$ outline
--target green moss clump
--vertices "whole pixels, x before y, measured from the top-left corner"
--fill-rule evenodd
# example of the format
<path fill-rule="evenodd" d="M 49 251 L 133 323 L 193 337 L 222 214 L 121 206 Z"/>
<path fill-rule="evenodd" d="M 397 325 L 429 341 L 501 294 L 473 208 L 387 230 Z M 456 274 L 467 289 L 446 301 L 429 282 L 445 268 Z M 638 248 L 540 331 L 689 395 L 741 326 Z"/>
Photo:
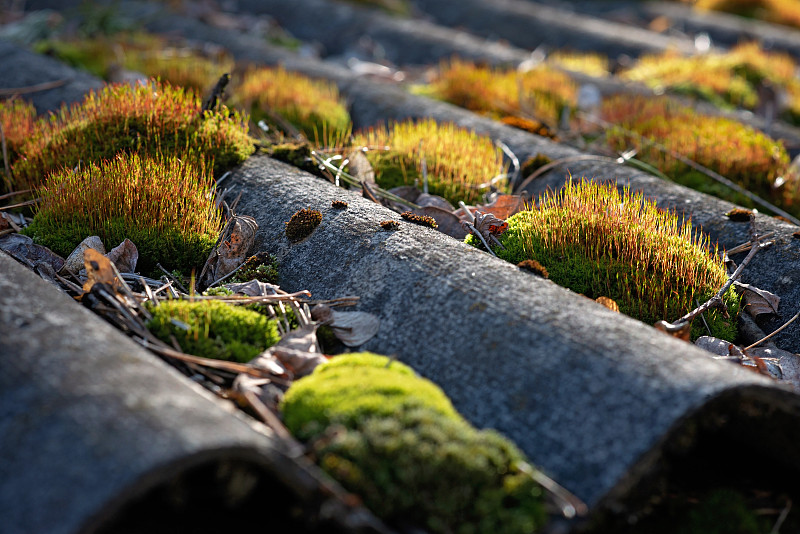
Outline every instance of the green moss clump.
<path fill-rule="evenodd" d="M 290 123 L 312 141 L 319 143 L 326 143 L 349 135 L 351 127 L 350 117 L 335 85 L 329 81 L 313 80 L 300 74 L 289 72 L 282 68 L 259 67 L 246 71 L 236 94 L 237 102 L 250 111 L 254 120 L 262 120 L 281 131 L 281 124 L 275 120 L 273 114 L 277 114 Z"/>
<path fill-rule="evenodd" d="M 463 420 L 440 389 L 432 383 L 416 376 L 407 366 L 373 354 L 360 353 L 338 356 L 320 366 L 309 376 L 297 381 L 286 393 L 282 407 L 287 428 L 302 439 L 308 439 L 320 466 L 337 479 L 349 490 L 359 494 L 369 508 L 390 524 L 421 527 L 433 533 L 527 533 L 539 529 L 545 522 L 542 489 L 530 476 L 522 453 L 496 432 L 476 430 Z"/>
<path fill-rule="evenodd" d="M 153 319 L 147 323 L 148 329 L 161 340 L 171 344 L 171 336 L 175 337 L 184 352 L 204 357 L 246 363 L 280 340 L 275 322 L 256 312 L 212 300 L 195 302 L 171 300 L 162 302 L 157 306 L 149 306 Z"/>
<path fill-rule="evenodd" d="M 247 282 L 254 279 L 264 283 L 278 285 L 278 263 L 275 257 L 266 252 L 261 252 L 248 258 L 243 266 L 236 272 L 231 281 L 234 282 Z"/>
<path fill-rule="evenodd" d="M 322 221 L 322 216 L 321 211 L 304 208 L 295 213 L 286 224 L 285 232 L 288 238 L 293 241 L 298 241 L 310 235 L 314 230 Z"/>
<path fill-rule="evenodd" d="M 354 137 L 354 144 L 372 148 L 364 153 L 374 168 L 377 185 L 385 189 L 422 182 L 422 161 L 426 166 L 430 193 L 444 197 L 454 205 L 462 200 L 471 205 L 480 201 L 489 183 L 505 172 L 502 151 L 489 138 L 450 123 L 438 124 L 433 120 L 409 121 L 391 124 L 388 128 L 373 128 Z M 507 183 L 503 180 L 495 180 L 497 189 L 507 192 Z"/>
<path fill-rule="evenodd" d="M 215 243 L 221 228 L 221 214 L 213 199 L 214 180 L 204 168 L 183 162 L 176 158 L 164 160 L 121 154 L 112 160 L 86 166 L 76 172 L 66 169 L 49 175 L 36 191 L 42 199 L 32 223 L 24 232 L 62 256 L 66 256 L 87 236 L 98 235 L 108 251 L 127 238 L 135 244 L 139 252 L 138 268 L 145 273 L 155 272 L 157 263 L 186 272 L 202 266 Z"/>
<path fill-rule="evenodd" d="M 707 236 L 693 233 L 689 220 L 679 224 L 677 215 L 657 209 L 655 203 L 625 189 L 621 193 L 612 185 L 569 181 L 560 192 L 546 195 L 536 208 L 518 213 L 508 219 L 508 230 L 499 237 L 504 249 L 497 247 L 494 252 L 500 257 L 516 264 L 529 259 L 538 261 L 547 271 L 551 280 L 593 299 L 604 296 L 617 302 L 622 312 L 649 324 L 662 320 L 673 321 L 695 308 L 695 301 L 704 302 L 719 290 L 728 278 L 722 260 L 711 251 Z M 739 298 L 732 289 L 723 297 L 732 318 L 727 320 L 716 310 L 705 314 L 712 335 L 731 341 L 736 337 L 735 317 L 738 312 Z M 694 338 L 704 334 L 702 323 L 696 321 L 691 332 Z M 477 238 L 468 235 L 467 241 L 477 245 Z"/>
<path fill-rule="evenodd" d="M 6 151 L 9 161 L 5 161 L 3 153 L 0 149 L 0 173 L 4 179 L 0 182 L 5 187 L 0 187 L 0 191 L 12 189 L 12 185 L 5 173 L 6 167 L 11 167 L 17 158 L 20 148 L 29 140 L 36 137 L 38 133 L 38 126 L 36 110 L 32 104 L 23 100 L 16 99 L 9 101 L 0 101 L 0 120 L 6 145 Z"/>
<path fill-rule="evenodd" d="M 638 149 L 638 158 L 654 166 L 678 183 L 745 205 L 751 201 L 742 195 L 732 196 L 731 190 L 692 168 L 670 154 L 677 153 L 726 177 L 763 198 L 771 199 L 787 208 L 790 200 L 782 197 L 785 191 L 776 192 L 774 181 L 785 172 L 790 163 L 788 154 L 781 143 L 750 127 L 729 119 L 702 115 L 667 98 L 623 97 L 617 96 L 606 100 L 603 105 L 603 119 L 615 125 L 605 133 L 609 144 L 614 150 Z M 666 151 L 655 146 L 653 142 L 664 146 Z"/>
<path fill-rule="evenodd" d="M 51 172 L 112 158 L 120 152 L 135 153 L 152 156 L 176 156 L 187 162 L 212 166 L 216 175 L 240 163 L 254 151 L 253 143 L 247 133 L 247 117 L 222 107 L 219 111 L 201 113 L 201 100 L 193 93 L 153 80 L 149 85 L 110 85 L 97 92 L 91 92 L 81 103 L 62 108 L 58 114 L 40 123 L 42 133 L 20 147 L 20 157 L 12 168 L 17 188 L 34 187 Z"/>

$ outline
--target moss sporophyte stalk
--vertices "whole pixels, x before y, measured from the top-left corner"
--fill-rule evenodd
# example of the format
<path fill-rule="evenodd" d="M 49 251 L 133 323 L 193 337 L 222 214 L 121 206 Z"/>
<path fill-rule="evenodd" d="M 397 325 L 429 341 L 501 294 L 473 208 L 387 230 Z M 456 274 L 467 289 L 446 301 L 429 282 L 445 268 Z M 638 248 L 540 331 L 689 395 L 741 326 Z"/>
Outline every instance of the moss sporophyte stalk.
<path fill-rule="evenodd" d="M 542 489 L 529 474 L 532 469 L 516 446 L 491 430 L 476 430 L 457 413 L 444 393 L 434 383 L 416 376 L 410 368 L 389 358 L 368 353 L 336 356 L 290 387 L 281 406 L 286 425 L 295 436 L 308 441 L 320 466 L 349 490 L 361 496 L 372 511 L 391 525 L 411 525 L 435 533 L 467 532 L 474 533 L 527 533 L 537 531 L 546 521 Z"/>
<path fill-rule="evenodd" d="M 35 187 L 48 173 L 82 164 L 114 158 L 119 152 L 165 157 L 172 156 L 212 167 L 217 175 L 241 162 L 255 150 L 248 133 L 247 116 L 227 110 L 223 105 L 219 111 L 201 112 L 201 101 L 193 92 L 152 80 L 147 85 L 109 85 L 99 91 L 89 93 L 83 101 L 70 107 L 64 107 L 49 119 L 40 120 L 40 132 L 20 147 L 18 160 L 13 165 L 14 186 L 19 189 Z"/>
<path fill-rule="evenodd" d="M 158 263 L 187 272 L 202 265 L 217 239 L 221 224 L 221 215 L 213 200 L 214 179 L 202 164 L 198 165 L 177 158 L 163 159 L 121 154 L 111 160 L 85 166 L 74 172 L 70 168 L 50 174 L 36 191 L 41 200 L 32 223 L 24 232 L 59 254 L 66 256 L 87 236 L 98 235 L 109 250 L 127 238 L 135 243 L 139 251 L 139 267 L 142 272 L 151 273 Z"/>
<path fill-rule="evenodd" d="M 704 234 L 693 232 L 689 220 L 681 222 L 676 214 L 661 210 L 652 202 L 626 188 L 620 191 L 612 184 L 569 180 L 561 191 L 544 196 L 536 207 L 518 213 L 508 219 L 508 230 L 499 238 L 504 248 L 497 247 L 493 250 L 500 257 L 516 264 L 528 260 L 535 260 L 546 269 L 552 281 L 594 299 L 603 296 L 616 301 L 621 312 L 651 325 L 660 320 L 672 321 L 690 311 L 716 293 L 727 280 L 724 264 Z M 717 309 L 705 315 L 712 335 L 731 341 L 735 338 L 739 298 L 732 288 L 723 296 L 732 318 L 726 320 Z M 694 338 L 705 333 L 702 321 L 694 321 L 692 332 Z M 467 241 L 478 246 L 479 240 L 469 235 Z"/>
<path fill-rule="evenodd" d="M 375 128 L 354 136 L 353 144 L 370 148 L 365 153 L 373 167 L 378 185 L 385 189 L 406 185 L 422 184 L 423 179 L 422 164 L 423 159 L 427 170 L 429 192 L 443 197 L 455 205 L 461 200 L 471 205 L 482 199 L 483 193 L 489 190 L 489 184 L 494 180 L 494 186 L 503 191 L 507 190 L 502 152 L 490 139 L 450 123 L 438 124 L 433 120 L 425 120 L 394 123 L 387 127 Z"/>

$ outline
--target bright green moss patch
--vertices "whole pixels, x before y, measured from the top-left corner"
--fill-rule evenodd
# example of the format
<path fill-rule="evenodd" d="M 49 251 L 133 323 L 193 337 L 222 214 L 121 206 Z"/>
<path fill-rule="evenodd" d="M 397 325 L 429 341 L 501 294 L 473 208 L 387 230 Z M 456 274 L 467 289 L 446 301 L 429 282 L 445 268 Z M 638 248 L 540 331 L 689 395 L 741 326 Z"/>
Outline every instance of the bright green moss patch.
<path fill-rule="evenodd" d="M 81 103 L 62 108 L 58 114 L 42 124 L 42 134 L 24 144 L 20 150 L 21 156 L 12 168 L 17 188 L 34 187 L 50 172 L 112 158 L 122 151 L 154 156 L 179 157 L 190 162 L 212 165 L 216 175 L 240 163 L 255 150 L 247 132 L 247 118 L 223 107 L 217 112 L 201 113 L 201 102 L 195 94 L 160 82 L 152 82 L 146 86 L 114 85 L 89 94 Z"/>
<path fill-rule="evenodd" d="M 251 112 L 254 120 L 264 120 L 274 128 L 282 130 L 281 123 L 275 120 L 275 113 L 290 123 L 313 142 L 323 143 L 344 137 L 349 134 L 351 126 L 349 115 L 335 85 L 329 81 L 317 80 L 279 68 L 260 67 L 251 69 L 246 72 L 236 92 L 237 101 Z"/>
<path fill-rule="evenodd" d="M 696 307 L 696 301 L 703 302 L 719 290 L 727 279 L 723 262 L 710 248 L 707 237 L 693 232 L 689 220 L 680 225 L 676 214 L 659 210 L 655 203 L 627 190 L 620 192 L 613 185 L 569 181 L 560 192 L 546 195 L 536 207 L 508 218 L 509 229 L 499 238 L 505 249 L 495 248 L 497 256 L 516 264 L 528 259 L 535 259 L 546 269 L 551 280 L 593 299 L 604 296 L 616 301 L 622 312 L 649 324 L 662 320 L 674 321 Z M 738 311 L 739 298 L 732 289 L 724 297 L 732 318 L 724 319 L 718 310 L 705 315 L 713 336 L 732 341 L 736 335 L 735 317 Z M 693 336 L 703 335 L 702 321 L 694 321 Z M 478 240 L 469 236 L 470 243 Z"/>
<path fill-rule="evenodd" d="M 204 169 L 174 158 L 165 161 L 121 154 L 112 160 L 86 166 L 76 172 L 66 169 L 49 175 L 36 193 L 42 198 L 32 224 L 24 232 L 65 257 L 87 236 L 99 235 L 108 251 L 128 237 L 139 249 L 139 269 L 146 273 L 153 271 L 159 261 L 166 267 L 188 272 L 204 263 L 219 234 L 221 216 L 213 201 L 213 178 Z"/>
<path fill-rule="evenodd" d="M 184 352 L 203 357 L 243 362 L 248 362 L 267 348 L 278 342 L 279 336 L 275 322 L 254 311 L 211 300 L 194 302 L 174 300 L 163 301 L 157 306 L 149 306 L 154 318 L 147 325 L 148 329 L 161 340 L 171 344 L 171 336 L 175 337 Z"/>
<path fill-rule="evenodd" d="M 782 199 L 774 188 L 775 180 L 785 172 L 789 165 L 789 156 L 781 143 L 750 127 L 729 119 L 702 115 L 669 99 L 625 95 L 610 98 L 604 102 L 602 112 L 604 120 L 616 125 L 607 131 L 606 137 L 611 148 L 621 151 L 636 148 L 638 158 L 654 166 L 679 183 L 740 203 L 750 202 L 741 195 L 734 198 L 732 191 L 673 157 L 669 152 L 676 153 L 720 174 L 762 197 L 782 204 Z M 653 141 L 663 146 L 666 151 L 654 145 Z"/>
<path fill-rule="evenodd" d="M 235 274 L 230 281 L 233 282 L 247 282 L 254 279 L 264 283 L 274 284 L 278 284 L 278 262 L 275 257 L 266 252 L 260 252 L 248 258 L 244 264 Z"/>
<path fill-rule="evenodd" d="M 365 154 L 372 164 L 378 185 L 385 189 L 422 182 L 422 162 L 424 158 L 427 169 L 429 192 L 444 197 L 456 206 L 461 199 L 470 205 L 476 203 L 488 189 L 490 182 L 504 173 L 502 152 L 490 139 L 450 123 L 438 124 L 432 120 L 396 122 L 387 128 L 375 128 L 354 137 L 355 145 L 370 147 Z M 502 178 L 495 181 L 496 188 L 506 191 L 506 180 Z"/>
<path fill-rule="evenodd" d="M 457 414 L 443 392 L 431 382 L 416 376 L 410 368 L 381 356 L 362 353 L 338 356 L 320 366 L 309 376 L 298 381 L 287 391 L 282 407 L 287 428 L 303 439 L 310 439 L 313 453 L 321 467 L 341 482 L 347 489 L 360 495 L 371 510 L 390 524 L 421 527 L 432 533 L 527 533 L 540 529 L 546 518 L 542 502 L 542 490 L 528 474 L 530 467 L 516 447 L 495 432 L 475 430 Z"/>

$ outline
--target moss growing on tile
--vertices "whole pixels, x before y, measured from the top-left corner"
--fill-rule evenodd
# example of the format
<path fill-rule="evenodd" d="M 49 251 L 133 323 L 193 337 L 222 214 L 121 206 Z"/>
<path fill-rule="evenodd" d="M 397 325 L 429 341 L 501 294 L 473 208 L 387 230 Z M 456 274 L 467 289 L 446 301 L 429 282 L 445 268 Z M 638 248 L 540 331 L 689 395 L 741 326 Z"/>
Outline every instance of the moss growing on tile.
<path fill-rule="evenodd" d="M 435 97 L 476 112 L 484 114 L 496 119 L 515 117 L 522 119 L 534 119 L 548 126 L 551 131 L 560 121 L 566 107 L 574 108 L 577 100 L 577 87 L 567 74 L 543 64 L 523 73 L 516 70 L 486 67 L 459 60 L 441 63 L 437 78 L 423 91 Z"/>
<path fill-rule="evenodd" d="M 709 101 L 722 108 L 741 107 L 754 110 L 760 103 L 759 85 L 766 82 L 781 86 L 788 84 L 794 77 L 795 63 L 788 54 L 765 51 L 756 43 L 743 43 L 726 52 L 691 56 L 683 56 L 672 50 L 661 54 L 644 56 L 631 68 L 618 74 L 622 79 L 641 82 L 657 90 L 666 90 L 697 97 Z"/>
<path fill-rule="evenodd" d="M 788 153 L 781 143 L 750 127 L 726 118 L 702 115 L 670 99 L 624 95 L 610 98 L 603 103 L 602 118 L 615 126 L 607 130 L 606 138 L 611 148 L 620 151 L 636 148 L 638 158 L 652 165 L 677 182 L 740 204 L 751 206 L 752 201 L 693 169 L 669 153 L 676 153 L 716 172 L 754 193 L 779 205 L 786 205 L 783 196 L 786 190 L 778 192 L 774 186 L 777 178 L 784 175 L 790 164 Z M 663 146 L 666 150 L 656 147 L 653 141 Z"/>
<path fill-rule="evenodd" d="M 673 321 L 695 308 L 696 301 L 704 302 L 721 288 L 727 279 L 724 265 L 704 235 L 693 232 L 689 221 L 680 222 L 676 214 L 660 210 L 655 203 L 625 189 L 621 193 L 613 185 L 569 181 L 560 192 L 545 195 L 537 207 L 516 214 L 508 219 L 508 230 L 499 237 L 505 248 L 495 247 L 495 253 L 500 257 L 516 264 L 528 259 L 537 261 L 548 271 L 550 280 L 593 299 L 604 295 L 618 303 L 620 311 L 651 325 L 660 320 Z M 732 318 L 726 320 L 718 310 L 705 315 L 712 335 L 731 341 L 735 338 L 739 298 L 732 288 L 723 296 Z M 702 321 L 696 321 L 693 327 L 693 337 L 703 335 Z M 468 241 L 477 245 L 477 239 L 470 235 Z"/>
<path fill-rule="evenodd" d="M 6 167 L 10 168 L 17 158 L 20 149 L 25 143 L 39 135 L 39 125 L 35 108 L 29 102 L 19 99 L 7 101 L 0 101 L 0 125 L 2 125 L 3 136 L 5 141 L 5 150 L 9 161 L 5 161 L 3 153 L 0 149 L 0 174 L 4 177 L 0 183 L 5 187 L 0 187 L 0 191 L 11 189 L 11 180 L 5 173 Z"/>
<path fill-rule="evenodd" d="M 148 329 L 164 342 L 171 344 L 171 338 L 175 338 L 184 352 L 203 357 L 241 362 L 246 363 L 279 340 L 277 328 L 274 321 L 257 312 L 211 300 L 193 302 L 176 300 L 163 301 L 157 306 L 149 306 L 153 319 L 147 323 Z"/>
<path fill-rule="evenodd" d="M 424 159 L 427 168 L 429 193 L 444 197 L 454 205 L 462 200 L 469 204 L 479 201 L 488 188 L 491 181 L 505 172 L 501 151 L 490 139 L 450 123 L 441 124 L 428 120 L 397 122 L 387 127 L 373 128 L 354 137 L 354 144 L 371 148 L 365 154 L 373 166 L 378 185 L 385 189 L 418 183 L 422 184 L 422 163 Z M 505 178 L 495 181 L 495 187 L 503 191 L 507 190 Z"/>
<path fill-rule="evenodd" d="M 322 215 L 320 211 L 307 208 L 303 208 L 292 215 L 290 219 L 286 224 L 285 232 L 287 237 L 292 241 L 299 241 L 311 234 L 322 221 Z"/>
<path fill-rule="evenodd" d="M 121 154 L 112 160 L 86 166 L 75 172 L 67 169 L 48 175 L 44 184 L 35 191 L 42 198 L 32 223 L 24 232 L 62 256 L 67 256 L 86 236 L 99 235 L 108 251 L 128 237 L 137 247 L 140 257 L 138 264 L 141 271 L 150 274 L 159 262 L 166 267 L 186 272 L 201 267 L 214 245 L 220 231 L 221 215 L 213 200 L 214 180 L 205 169 L 175 158 L 165 160 Z"/>
<path fill-rule="evenodd" d="M 532 532 L 540 528 L 545 520 L 541 489 L 528 474 L 529 467 L 516 447 L 495 432 L 475 430 L 454 410 L 449 400 L 435 384 L 414 375 L 412 369 L 385 357 L 367 353 L 341 355 L 320 366 L 309 376 L 296 382 L 286 393 L 282 409 L 287 427 L 300 438 L 308 440 L 319 465 L 351 491 L 361 496 L 368 507 L 391 525 L 411 525 L 435 533 L 463 532 L 490 533 Z"/>
<path fill-rule="evenodd" d="M 290 123 L 301 132 L 312 142 L 323 143 L 343 138 L 349 134 L 351 127 L 349 114 L 335 84 L 329 81 L 317 80 L 279 68 L 258 67 L 246 71 L 241 82 L 236 91 L 236 102 L 251 112 L 254 121 L 264 120 L 273 128 L 283 130 L 280 122 L 275 120 L 275 113 Z"/>
<path fill-rule="evenodd" d="M 216 175 L 240 163 L 255 150 L 248 133 L 246 117 L 223 107 L 217 112 L 201 112 L 201 100 L 193 93 L 164 83 L 154 81 L 147 85 L 110 85 L 98 91 L 89 93 L 82 102 L 69 107 L 65 106 L 56 115 L 41 123 L 41 134 L 20 147 L 20 156 L 13 168 L 15 184 L 17 188 L 34 187 L 51 172 L 112 158 L 121 152 L 162 157 L 179 157 L 185 161 L 213 167 Z"/>

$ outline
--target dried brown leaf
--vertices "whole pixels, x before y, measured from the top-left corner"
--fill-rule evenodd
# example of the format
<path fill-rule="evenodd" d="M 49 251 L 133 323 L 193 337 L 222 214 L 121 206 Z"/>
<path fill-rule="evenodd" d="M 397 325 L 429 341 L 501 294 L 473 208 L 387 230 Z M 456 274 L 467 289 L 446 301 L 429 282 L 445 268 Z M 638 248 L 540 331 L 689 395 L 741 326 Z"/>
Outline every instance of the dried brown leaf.
<path fill-rule="evenodd" d="M 235 293 L 237 293 L 249 296 L 258 296 L 275 295 L 279 286 L 262 282 L 258 280 L 254 279 L 247 282 L 239 283 L 233 283 L 222 285 Z"/>
<path fill-rule="evenodd" d="M 768 291 L 760 289 L 751 285 L 735 281 L 733 286 L 743 294 L 744 308 L 752 317 L 756 318 L 761 315 L 766 314 L 777 314 L 780 301 L 780 297 Z"/>
<path fill-rule="evenodd" d="M 619 307 L 617 303 L 612 299 L 604 296 L 600 296 L 595 300 L 600 304 L 609 309 L 616 312 L 619 312 Z"/>
<path fill-rule="evenodd" d="M 422 208 L 427 207 L 435 207 L 452 213 L 455 209 L 445 198 L 435 195 L 423 193 L 419 195 L 414 203 Z"/>
<path fill-rule="evenodd" d="M 362 184 L 365 183 L 374 190 L 378 187 L 376 182 L 374 169 L 362 150 L 355 150 L 348 155 L 347 158 L 349 162 L 348 167 L 349 174 L 359 180 Z"/>
<path fill-rule="evenodd" d="M 258 225 L 253 217 L 248 216 L 236 215 L 225 227 L 218 246 L 212 251 L 201 272 L 200 282 L 205 288 L 215 281 L 229 274 L 245 261 L 254 242 Z"/>
<path fill-rule="evenodd" d="M 332 320 L 330 324 L 333 332 L 340 341 L 345 345 L 349 347 L 357 347 L 365 343 L 377 334 L 380 326 L 380 320 L 376 315 L 366 312 L 354 311 L 356 312 L 343 312 L 334 310 L 332 313 Z"/>
<path fill-rule="evenodd" d="M 690 343 L 691 335 L 691 322 L 687 322 L 683 324 L 676 326 L 663 320 L 654 323 L 654 327 L 658 330 Z"/>
<path fill-rule="evenodd" d="M 83 287 L 84 292 L 89 292 L 95 284 L 105 284 L 112 287 L 119 287 L 120 283 L 115 274 L 110 260 L 98 251 L 88 247 L 84 252 L 84 265 L 87 275 L 87 280 Z"/>
<path fill-rule="evenodd" d="M 526 197 L 519 195 L 511 195 L 501 194 L 496 197 L 495 200 L 488 204 L 470 207 L 470 211 L 473 215 L 477 211 L 484 213 L 489 213 L 500 219 L 504 220 L 516 213 L 524 209 L 526 204 Z M 467 214 L 463 212 L 463 209 L 455 211 L 461 220 L 469 220 Z"/>

